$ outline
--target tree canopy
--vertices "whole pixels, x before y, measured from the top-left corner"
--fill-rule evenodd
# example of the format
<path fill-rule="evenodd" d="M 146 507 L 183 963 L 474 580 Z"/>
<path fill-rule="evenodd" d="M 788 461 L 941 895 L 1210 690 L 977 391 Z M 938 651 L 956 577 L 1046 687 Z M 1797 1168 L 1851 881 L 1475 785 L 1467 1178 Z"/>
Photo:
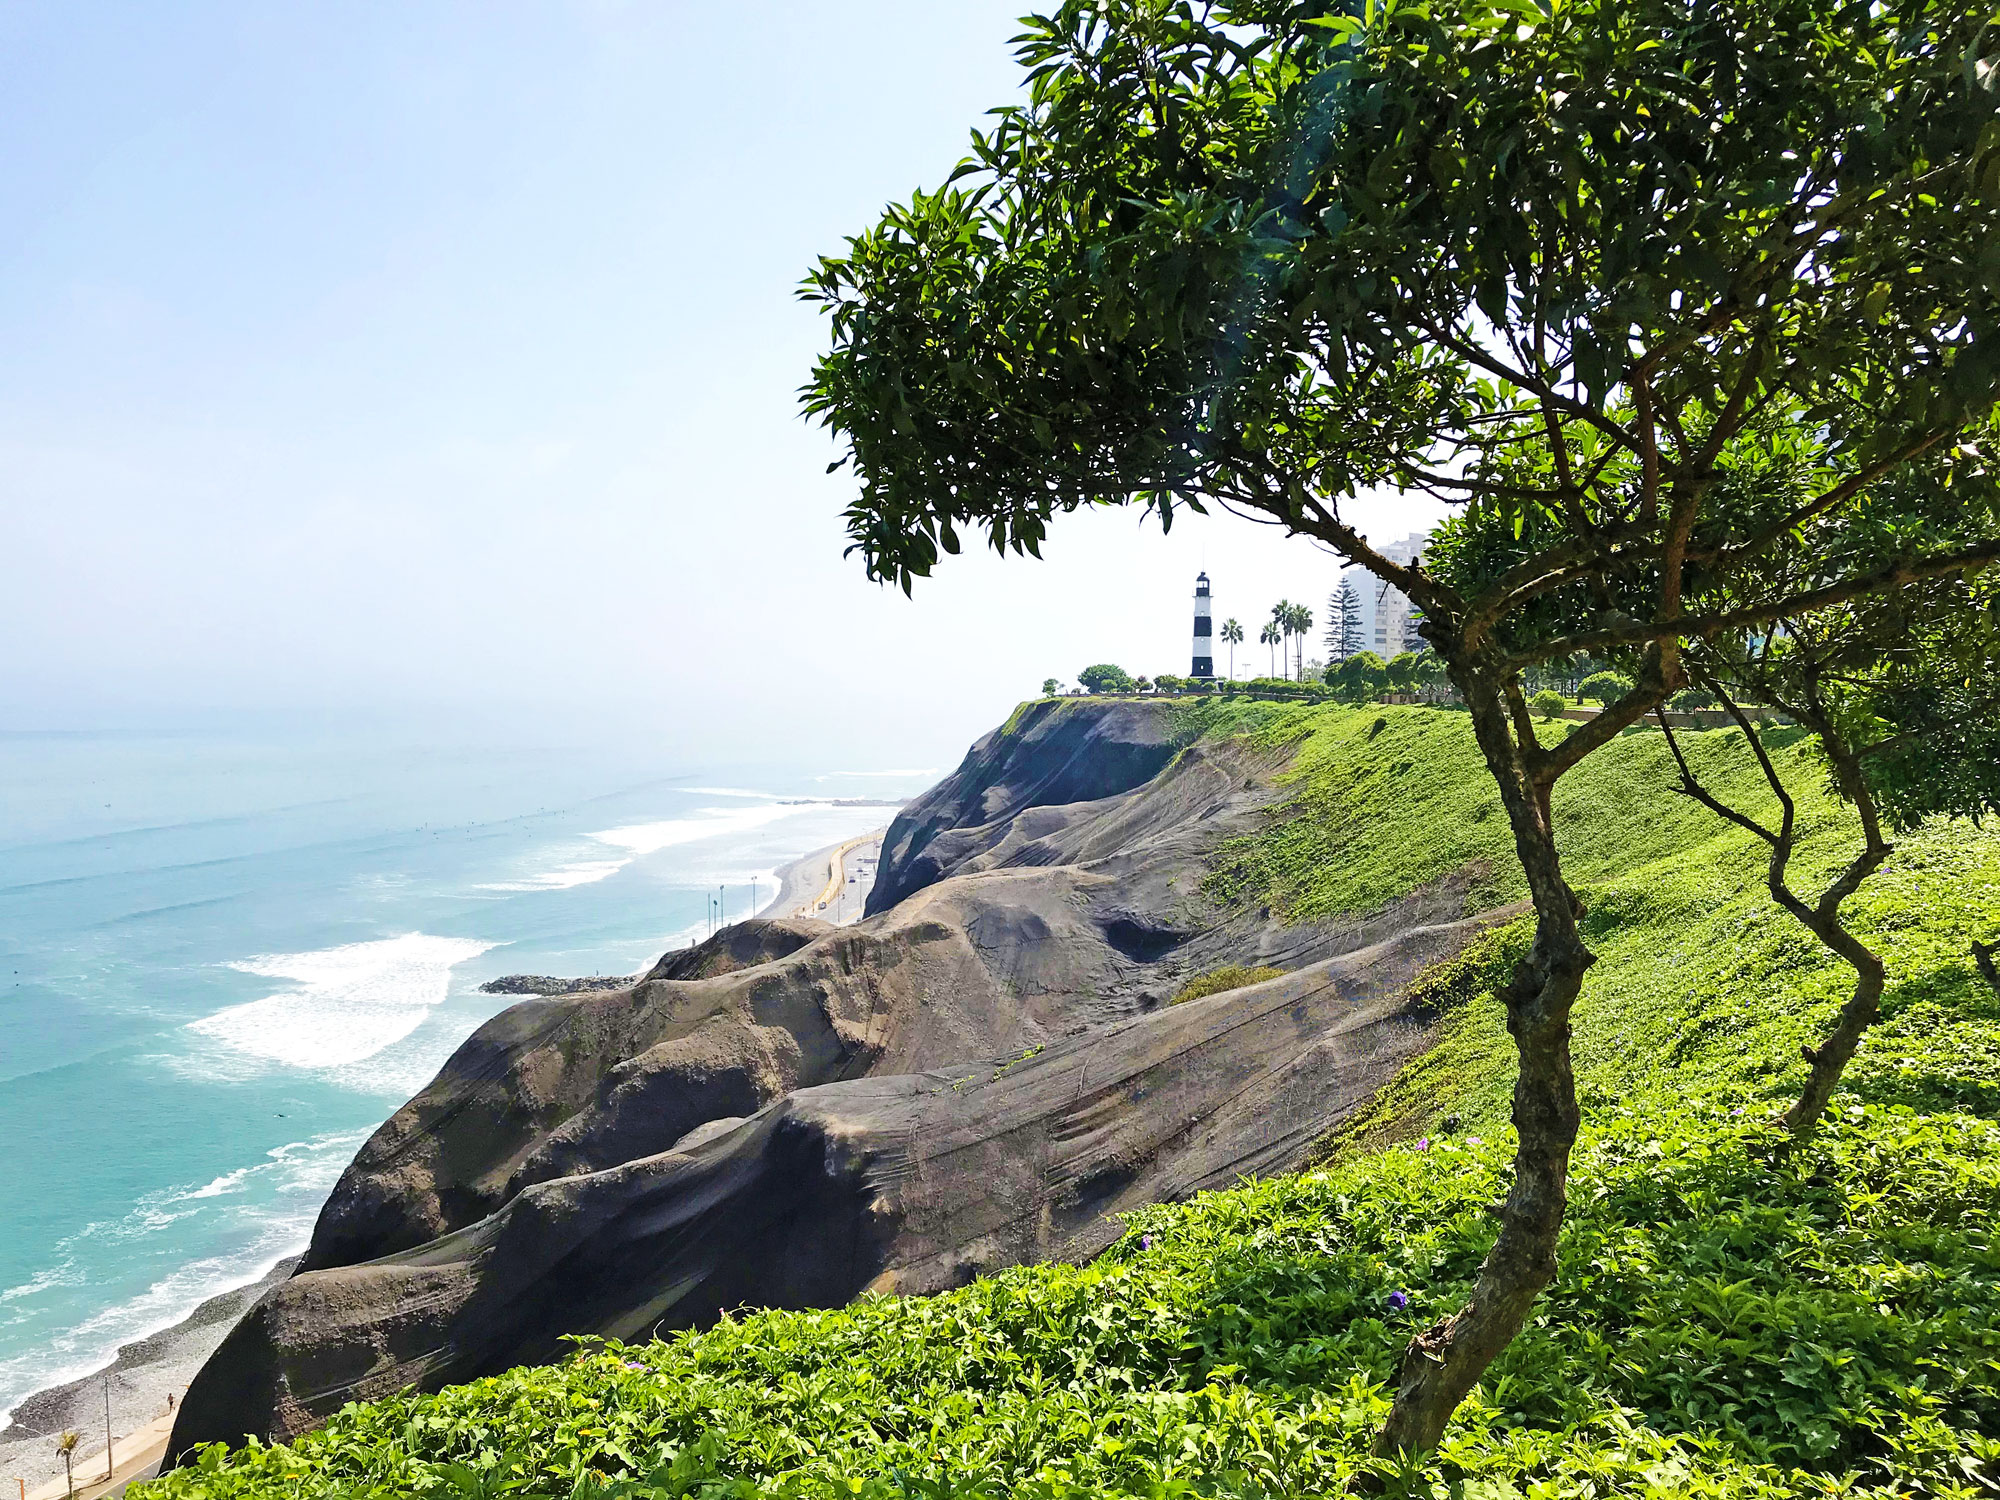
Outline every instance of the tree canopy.
<path fill-rule="evenodd" d="M 844 432 L 862 487 L 848 527 L 871 572 L 908 585 L 977 525 L 996 548 L 1035 552 L 1054 513 L 1142 496 L 1169 525 L 1178 505 L 1239 504 L 1336 543 L 1435 612 L 1442 590 L 1376 554 L 1341 518 L 1342 498 L 1385 483 L 1497 511 L 1517 526 L 1546 511 L 1563 522 L 1519 559 L 1506 598 L 1560 590 L 1581 541 L 1644 574 L 1668 560 L 1723 571 L 1751 560 L 1772 528 L 1837 508 L 1882 474 L 1927 453 L 1990 507 L 1987 460 L 1956 442 L 1991 409 L 2000 287 L 2000 145 L 1984 16 L 1956 4 L 1618 0 L 1558 7 L 1381 2 L 1357 16 L 1315 5 L 1071 1 L 1021 39 L 1031 102 L 1003 109 L 951 186 L 898 207 L 811 278 L 835 337 L 808 390 L 808 407 Z M 1746 519 L 1715 503 L 1727 450 L 1776 408 L 1761 440 L 1791 442 L 1804 460 L 1796 489 Z M 1636 619 L 1582 632 L 1604 645 L 1644 641 L 1656 623 Z"/>

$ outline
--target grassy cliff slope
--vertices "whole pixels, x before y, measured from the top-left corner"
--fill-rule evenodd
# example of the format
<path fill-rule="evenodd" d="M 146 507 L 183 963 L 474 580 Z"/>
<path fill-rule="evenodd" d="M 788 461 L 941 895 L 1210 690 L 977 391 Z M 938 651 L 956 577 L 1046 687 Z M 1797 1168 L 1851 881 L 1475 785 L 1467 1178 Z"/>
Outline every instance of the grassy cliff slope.
<path fill-rule="evenodd" d="M 1967 945 L 2000 932 L 2000 836 L 1952 825 L 1912 836 L 1852 910 L 1891 963 L 1888 1010 L 1820 1137 L 1802 1151 L 1779 1153 L 1772 1116 L 1803 1072 L 1795 1057 L 1843 993 L 1843 974 L 1766 901 L 1751 841 L 1670 796 L 1658 737 L 1632 733 L 1569 778 L 1558 801 L 1567 853 L 1599 955 L 1577 1017 L 1578 1070 L 1587 1108 L 1558 1285 L 1424 1470 L 1395 1478 L 1393 1490 L 1471 1500 L 1518 1496 L 1992 1495 L 2000 1470 L 2000 999 L 1976 976 Z M 1095 1264 L 1023 1268 L 932 1299 L 880 1299 L 829 1312 L 752 1314 L 707 1331 L 346 1412 L 290 1448 L 221 1453 L 152 1487 L 150 1496 L 1302 1496 L 1335 1493 L 1358 1464 L 1402 1341 L 1461 1295 L 1494 1229 L 1486 1208 L 1505 1188 L 1510 1053 L 1490 986 L 1526 936 L 1517 925 L 1432 980 L 1444 1037 L 1312 1171 L 1149 1211 Z M 1470 866 L 1483 870 L 1481 905 L 1518 895 L 1502 818 L 1461 716 L 1429 709 L 1277 708 L 1211 729 L 1290 745 L 1295 801 L 1266 830 L 1230 849 L 1208 884 L 1216 900 L 1263 902 L 1302 918 L 1367 909 Z M 1813 766 L 1787 753 L 1814 830 L 1808 859 L 1833 863 L 1846 828 Z M 1717 732 L 1695 741 L 1706 771 L 1750 803 L 1758 786 L 1739 739 Z"/>

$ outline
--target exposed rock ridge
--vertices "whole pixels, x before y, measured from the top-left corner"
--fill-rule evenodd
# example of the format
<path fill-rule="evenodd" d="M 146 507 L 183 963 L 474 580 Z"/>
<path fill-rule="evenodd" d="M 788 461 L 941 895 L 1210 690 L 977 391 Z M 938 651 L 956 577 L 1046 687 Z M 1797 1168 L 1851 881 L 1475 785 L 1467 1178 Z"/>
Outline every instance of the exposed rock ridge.
<path fill-rule="evenodd" d="M 1172 758 L 1181 740 L 1175 712 L 1168 704 L 1052 699 L 1024 705 L 1009 723 L 978 740 L 952 775 L 908 805 L 891 823 L 865 914 L 875 916 L 999 842 L 1014 818 L 1030 810 L 1094 802 L 1139 788 L 1160 773 Z"/>
<path fill-rule="evenodd" d="M 567 978 L 543 975 L 515 974 L 499 976 L 478 986 L 478 993 L 530 996 L 562 995 L 630 987 L 640 976 L 594 976 Z"/>

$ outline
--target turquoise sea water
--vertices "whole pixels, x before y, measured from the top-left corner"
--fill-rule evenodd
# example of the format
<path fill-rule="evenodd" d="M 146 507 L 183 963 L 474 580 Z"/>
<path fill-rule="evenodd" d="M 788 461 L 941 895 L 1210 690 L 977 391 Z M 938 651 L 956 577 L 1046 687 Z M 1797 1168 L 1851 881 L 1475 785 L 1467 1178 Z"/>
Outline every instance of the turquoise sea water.
<path fill-rule="evenodd" d="M 832 806 L 833 799 L 911 796 L 936 773 L 819 766 L 762 769 L 654 764 L 633 753 L 118 736 L 0 735 L 0 1413 L 31 1392 L 99 1367 L 119 1344 L 176 1322 L 209 1294 L 249 1281 L 303 1245 L 325 1192 L 358 1145 L 505 998 L 477 995 L 476 985 L 501 973 L 629 973 L 706 930 L 709 895 L 723 886 L 731 918 L 749 913 L 753 878 L 770 901 L 777 865 L 888 821 L 890 809 Z"/>

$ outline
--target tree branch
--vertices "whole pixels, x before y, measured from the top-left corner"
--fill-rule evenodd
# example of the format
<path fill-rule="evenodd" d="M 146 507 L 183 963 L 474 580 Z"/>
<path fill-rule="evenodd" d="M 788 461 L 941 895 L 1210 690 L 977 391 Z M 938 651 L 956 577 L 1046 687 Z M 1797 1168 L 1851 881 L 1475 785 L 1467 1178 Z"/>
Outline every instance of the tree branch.
<path fill-rule="evenodd" d="M 1695 776 L 1663 709 L 1657 707 L 1654 711 L 1682 778 L 1681 784 L 1673 790 L 1698 802 L 1717 815 L 1774 845 L 1780 836 L 1751 817 L 1729 806 L 1706 790 Z"/>
<path fill-rule="evenodd" d="M 1517 669 L 1559 656 L 1689 637 L 1708 639 L 1727 632 L 1773 622 L 1791 614 L 1807 614 L 1912 582 L 1980 568 L 2000 558 L 2000 538 L 1951 553 L 1894 564 L 1879 570 L 1765 603 L 1712 614 L 1687 614 L 1554 638 L 1527 652 L 1510 655 L 1506 664 Z"/>

